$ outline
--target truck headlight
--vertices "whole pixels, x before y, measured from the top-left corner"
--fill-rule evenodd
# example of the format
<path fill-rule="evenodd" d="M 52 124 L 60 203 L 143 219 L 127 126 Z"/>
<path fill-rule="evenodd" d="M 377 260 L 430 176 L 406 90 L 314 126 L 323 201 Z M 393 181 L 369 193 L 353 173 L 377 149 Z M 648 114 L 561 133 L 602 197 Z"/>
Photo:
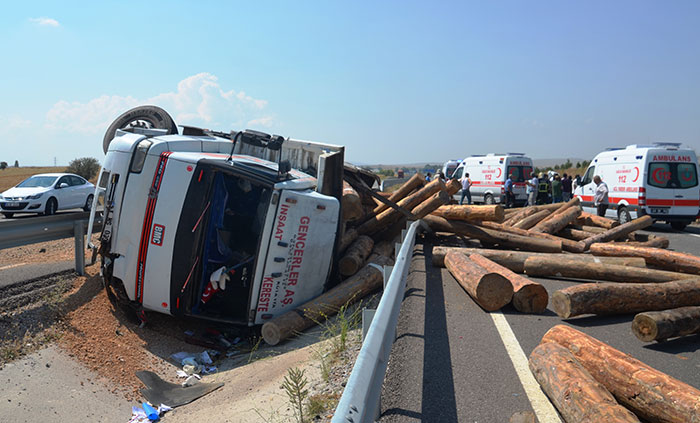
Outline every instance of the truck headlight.
<path fill-rule="evenodd" d="M 44 194 L 42 193 L 38 193 L 40 194 L 30 195 L 32 196 L 27 196 L 26 199 L 38 199 Z"/>
<path fill-rule="evenodd" d="M 131 173 L 139 173 L 142 171 L 147 155 L 149 149 L 152 144 L 152 140 L 142 140 L 137 146 L 134 153 L 131 164 L 130 169 Z"/>

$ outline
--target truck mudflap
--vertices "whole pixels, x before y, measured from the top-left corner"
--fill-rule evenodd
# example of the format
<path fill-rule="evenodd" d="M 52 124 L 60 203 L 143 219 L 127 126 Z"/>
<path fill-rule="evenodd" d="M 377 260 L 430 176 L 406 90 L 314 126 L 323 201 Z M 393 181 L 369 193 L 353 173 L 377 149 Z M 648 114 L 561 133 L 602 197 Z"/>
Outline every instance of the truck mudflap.
<path fill-rule="evenodd" d="M 310 190 L 302 192 L 286 190 L 281 192 L 272 225 L 267 255 L 261 277 L 251 296 L 251 324 L 261 324 L 275 316 L 292 309 L 321 294 L 329 274 L 339 214 L 339 203 L 337 199 L 319 194 Z"/>

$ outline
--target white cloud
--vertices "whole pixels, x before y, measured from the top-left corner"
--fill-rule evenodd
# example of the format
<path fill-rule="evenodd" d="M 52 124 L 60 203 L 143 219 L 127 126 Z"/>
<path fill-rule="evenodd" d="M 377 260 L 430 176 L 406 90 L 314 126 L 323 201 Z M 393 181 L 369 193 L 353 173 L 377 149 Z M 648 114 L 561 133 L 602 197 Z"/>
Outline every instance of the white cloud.
<path fill-rule="evenodd" d="M 43 26 L 59 27 L 60 23 L 55 19 L 46 17 L 40 17 L 38 18 L 30 18 L 29 21 L 38 25 Z"/>
<path fill-rule="evenodd" d="M 12 115 L 4 116 L 0 116 L 0 131 L 6 132 L 10 130 L 19 129 L 25 129 L 31 126 L 32 122 L 18 115 L 14 114 Z"/>
<path fill-rule="evenodd" d="M 137 105 L 152 104 L 163 108 L 171 114 L 177 123 L 223 130 L 238 129 L 245 123 L 270 127 L 273 123 L 273 118 L 263 112 L 267 105 L 267 101 L 253 98 L 242 91 L 224 90 L 220 85 L 217 77 L 209 73 L 201 73 L 186 78 L 178 83 L 176 91 L 164 93 L 148 98 L 139 99 L 134 97 L 110 96 L 104 95 L 84 103 L 77 102 L 59 101 L 46 114 L 46 124 L 48 128 L 78 133 L 97 134 L 105 130 L 118 115 Z"/>
<path fill-rule="evenodd" d="M 273 122 L 273 118 L 270 116 L 267 116 L 256 119 L 253 119 L 247 122 L 247 126 L 252 129 L 254 129 L 254 127 L 268 127 L 272 126 Z"/>

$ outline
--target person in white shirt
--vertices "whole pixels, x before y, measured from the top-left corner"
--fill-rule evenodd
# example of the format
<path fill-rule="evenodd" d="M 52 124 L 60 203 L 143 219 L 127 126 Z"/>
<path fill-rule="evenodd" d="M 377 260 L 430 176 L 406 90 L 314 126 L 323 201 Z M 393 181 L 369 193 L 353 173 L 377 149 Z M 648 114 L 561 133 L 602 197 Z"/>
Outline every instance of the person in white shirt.
<path fill-rule="evenodd" d="M 464 202 L 464 198 L 466 197 L 467 199 L 467 204 L 471 204 L 471 200 L 470 187 L 472 186 L 472 182 L 470 178 L 469 177 L 469 173 L 465 173 L 464 177 L 460 180 L 460 181 L 462 185 L 462 189 L 461 198 L 459 203 L 461 206 Z"/>
<path fill-rule="evenodd" d="M 593 181 L 597 186 L 595 191 L 594 198 L 594 204 L 597 209 L 597 215 L 602 217 L 605 216 L 606 211 L 609 206 L 609 202 L 608 193 L 609 192 L 607 184 L 603 182 L 600 176 L 594 175 Z"/>
<path fill-rule="evenodd" d="M 533 173 L 533 177 L 530 180 L 526 182 L 527 186 L 526 185 L 526 190 L 528 197 L 528 206 L 535 206 L 536 204 L 538 190 L 539 182 L 538 178 Z"/>

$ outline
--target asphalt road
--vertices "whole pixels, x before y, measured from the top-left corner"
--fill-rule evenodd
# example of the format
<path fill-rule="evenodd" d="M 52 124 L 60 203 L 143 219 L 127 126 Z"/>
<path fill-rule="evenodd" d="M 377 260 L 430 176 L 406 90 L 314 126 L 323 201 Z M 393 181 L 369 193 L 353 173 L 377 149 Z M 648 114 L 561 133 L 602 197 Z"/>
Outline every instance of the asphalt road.
<path fill-rule="evenodd" d="M 37 216 L 40 216 L 40 214 L 34 213 L 21 213 L 15 214 L 10 220 L 0 213 L 0 221 L 8 221 L 24 219 L 30 219 Z M 83 208 L 75 208 L 77 209 L 62 210 L 55 213 L 57 215 L 67 214 L 79 212 L 83 212 Z"/>
<path fill-rule="evenodd" d="M 514 413 L 534 410 L 494 322 L 496 318 L 476 305 L 446 270 L 431 267 L 431 245 L 416 245 L 397 331 L 397 339 L 393 347 L 381 399 L 381 422 L 432 421 L 489 422 L 507 422 Z M 549 308 L 543 315 L 521 314 L 509 306 L 501 311 L 515 336 L 514 341 L 528 357 L 547 330 L 558 324 L 568 324 L 688 384 L 700 388 L 700 336 L 681 338 L 664 343 L 644 344 L 632 334 L 630 328 L 634 315 L 600 317 L 590 316 L 562 320 Z M 690 227 L 682 234 L 665 225 L 655 225 L 650 232 L 669 236 L 673 250 L 700 254 L 700 227 Z M 571 286 L 572 282 L 534 278 L 545 286 L 550 295 L 558 289 Z"/>

